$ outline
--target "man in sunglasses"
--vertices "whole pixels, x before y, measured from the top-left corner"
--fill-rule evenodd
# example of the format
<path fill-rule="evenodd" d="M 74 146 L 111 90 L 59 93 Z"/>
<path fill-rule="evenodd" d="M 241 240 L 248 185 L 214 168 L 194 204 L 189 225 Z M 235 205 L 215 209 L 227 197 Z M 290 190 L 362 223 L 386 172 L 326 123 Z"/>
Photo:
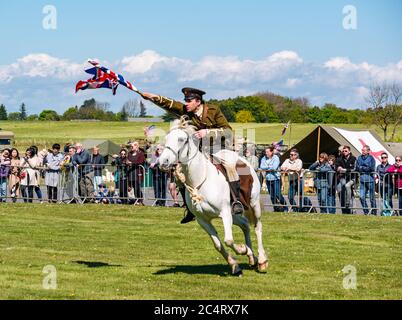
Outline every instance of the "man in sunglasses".
<path fill-rule="evenodd" d="M 368 216 L 369 211 L 366 199 L 367 192 L 369 194 L 371 209 L 371 214 L 376 215 L 375 185 L 374 172 L 376 163 L 374 157 L 370 153 L 370 147 L 366 145 L 362 149 L 362 154 L 358 158 L 356 164 L 356 171 L 360 173 L 360 199 L 363 209 L 364 214 Z"/>
<path fill-rule="evenodd" d="M 353 187 L 355 183 L 355 174 L 353 174 L 356 168 L 356 158 L 351 154 L 351 150 L 349 146 L 344 146 L 342 152 L 342 156 L 338 157 L 335 164 L 338 180 L 337 189 L 340 199 L 343 214 L 352 214 L 350 207 L 352 203 L 353 191 Z"/>
<path fill-rule="evenodd" d="M 388 208 L 392 209 L 393 208 L 392 197 L 392 180 L 391 176 L 387 173 L 387 171 L 391 166 L 388 161 L 388 154 L 384 152 L 384 153 L 381 154 L 381 164 L 378 165 L 376 169 L 377 176 L 378 180 L 378 190 L 380 194 L 384 204 L 384 208 Z"/>
<path fill-rule="evenodd" d="M 191 120 L 193 125 L 198 129 L 194 136 L 202 141 L 209 141 L 210 137 L 214 142 L 212 148 L 215 149 L 212 153 L 214 159 L 220 161 L 226 170 L 233 199 L 232 210 L 232 214 L 241 214 L 245 211 L 240 201 L 240 179 L 236 171 L 236 165 L 237 159 L 228 159 L 220 156 L 219 152 L 222 148 L 233 150 L 233 137 L 232 130 L 226 118 L 218 106 L 206 104 L 203 97 L 206 93 L 204 91 L 192 88 L 182 88 L 185 104 L 166 97 L 150 93 L 143 93 L 141 94 L 144 99 L 151 101 L 158 106 L 178 117 L 185 115 Z M 181 222 L 183 224 L 193 221 L 196 217 L 187 209 L 187 214 Z M 209 143 L 206 147 L 210 148 Z"/>

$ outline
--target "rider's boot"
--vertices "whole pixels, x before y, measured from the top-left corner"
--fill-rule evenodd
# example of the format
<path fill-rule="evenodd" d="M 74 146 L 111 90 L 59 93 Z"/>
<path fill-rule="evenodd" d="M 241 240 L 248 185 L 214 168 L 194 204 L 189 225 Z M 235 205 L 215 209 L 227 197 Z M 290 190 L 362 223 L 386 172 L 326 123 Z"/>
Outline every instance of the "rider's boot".
<path fill-rule="evenodd" d="M 185 189 L 183 188 L 179 188 L 179 192 L 181 193 L 183 200 L 184 204 L 186 208 L 185 212 L 186 214 L 183 219 L 182 219 L 180 223 L 182 224 L 186 224 L 195 220 L 195 216 L 193 215 L 189 209 L 185 200 Z"/>
<path fill-rule="evenodd" d="M 243 214 L 244 212 L 244 208 L 241 202 L 240 201 L 240 180 L 232 182 L 229 182 L 229 183 L 232 193 L 235 198 L 234 200 L 233 198 L 232 210 L 232 214 L 239 215 Z"/>

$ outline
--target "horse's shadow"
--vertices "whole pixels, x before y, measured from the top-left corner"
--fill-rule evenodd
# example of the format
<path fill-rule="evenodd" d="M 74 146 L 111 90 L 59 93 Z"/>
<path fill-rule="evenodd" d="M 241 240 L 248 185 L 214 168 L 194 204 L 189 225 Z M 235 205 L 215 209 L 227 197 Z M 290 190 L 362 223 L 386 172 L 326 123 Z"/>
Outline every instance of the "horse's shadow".
<path fill-rule="evenodd" d="M 230 268 L 228 265 L 220 264 L 216 264 L 214 265 L 187 265 L 173 266 L 166 269 L 157 271 L 152 275 L 165 275 L 170 274 L 183 273 L 191 275 L 199 274 L 210 275 L 217 275 L 225 277 L 231 276 L 230 272 Z M 240 264 L 241 270 L 246 270 L 250 268 L 247 264 Z"/>
<path fill-rule="evenodd" d="M 121 267 L 121 265 L 113 265 L 106 263 L 102 262 L 98 262 L 80 261 L 72 261 L 73 263 L 87 266 L 89 268 L 94 268 L 111 267 Z"/>

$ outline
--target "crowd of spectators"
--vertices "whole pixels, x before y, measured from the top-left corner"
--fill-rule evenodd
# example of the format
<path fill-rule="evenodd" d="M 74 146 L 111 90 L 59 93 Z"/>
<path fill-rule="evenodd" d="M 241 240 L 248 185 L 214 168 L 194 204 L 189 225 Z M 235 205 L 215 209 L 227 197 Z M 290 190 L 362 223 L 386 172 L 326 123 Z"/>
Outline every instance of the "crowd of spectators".
<path fill-rule="evenodd" d="M 351 154 L 351 148 L 347 146 L 340 146 L 338 156 L 321 153 L 318 161 L 309 166 L 308 170 L 303 170 L 303 163 L 299 156 L 298 150 L 293 148 L 290 152 L 290 157 L 281 164 L 279 156 L 275 146 L 269 146 L 261 157 L 258 170 L 262 176 L 275 211 L 303 211 L 304 207 L 312 207 L 311 202 L 305 195 L 304 188 L 305 175 L 308 171 L 314 174 L 314 186 L 317 196 L 317 200 L 321 213 L 336 213 L 336 195 L 338 195 L 341 209 L 343 214 L 350 214 L 356 212 L 353 202 L 358 183 L 359 197 L 364 214 L 371 214 L 376 215 L 378 208 L 375 193 L 379 193 L 383 204 L 383 212 L 391 212 L 393 208 L 392 197 L 396 194 L 399 204 L 399 214 L 402 214 L 402 165 L 401 156 L 395 157 L 395 164 L 388 163 L 388 154 L 384 152 L 381 156 L 381 164 L 376 167 L 376 161 L 370 153 L 370 147 L 365 145 L 362 149 L 362 154 L 357 158 Z M 285 184 L 287 188 L 288 204 L 284 198 Z M 367 195 L 370 201 L 370 209 L 367 202 Z M 299 201 L 294 200 L 297 194 Z"/>
<path fill-rule="evenodd" d="M 5 202 L 8 197 L 15 203 L 20 197 L 25 202 L 32 202 L 36 194 L 37 201 L 55 203 L 61 201 L 60 186 L 67 195 L 67 199 L 74 199 L 75 195 L 82 202 L 111 203 L 144 205 L 143 185 L 146 172 L 151 172 L 155 202 L 155 206 L 167 206 L 167 192 L 169 192 L 174 206 L 179 207 L 178 193 L 173 172 L 165 172 L 159 169 L 159 158 L 163 151 L 163 145 L 154 146 L 148 142 L 143 150 L 137 142 L 129 142 L 118 154 L 112 156 L 113 182 L 105 181 L 103 172 L 106 166 L 105 156 L 100 154 L 99 148 L 95 147 L 88 152 L 80 143 L 74 145 L 66 144 L 61 152 L 60 144 L 54 144 L 51 150 L 38 151 L 36 146 L 28 147 L 22 156 L 16 148 L 2 150 L 0 154 L 0 202 Z M 368 146 L 362 147 L 362 154 L 357 158 L 351 154 L 351 149 L 347 146 L 340 146 L 338 156 L 321 153 L 318 160 L 305 171 L 297 149 L 291 149 L 289 158 L 281 164 L 280 157 L 275 146 L 268 146 L 259 159 L 250 148 L 241 151 L 263 180 L 275 211 L 303 211 L 303 207 L 311 205 L 311 201 L 305 196 L 304 187 L 306 172 L 314 173 L 314 189 L 316 193 L 318 205 L 322 213 L 336 213 L 336 196 L 338 196 L 342 213 L 349 214 L 354 213 L 355 209 L 353 202 L 357 188 L 364 214 L 377 214 L 376 192 L 380 195 L 384 210 L 393 211 L 392 199 L 395 194 L 399 200 L 399 215 L 402 207 L 402 167 L 401 156 L 395 157 L 395 164 L 388 163 L 388 153 L 381 154 L 381 164 L 377 166 Z M 48 196 L 44 199 L 40 186 L 43 181 Z M 74 195 L 74 191 L 78 189 L 78 194 Z M 368 195 L 370 207 L 367 202 Z"/>

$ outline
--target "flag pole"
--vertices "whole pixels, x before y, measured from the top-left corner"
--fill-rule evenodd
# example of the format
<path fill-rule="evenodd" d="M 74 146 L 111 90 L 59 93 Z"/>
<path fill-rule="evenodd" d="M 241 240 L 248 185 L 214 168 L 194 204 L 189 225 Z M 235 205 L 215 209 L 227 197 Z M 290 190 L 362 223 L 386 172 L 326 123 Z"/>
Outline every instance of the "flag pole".
<path fill-rule="evenodd" d="M 289 150 L 292 146 L 291 145 L 291 138 L 292 128 L 292 124 L 290 121 L 289 128 Z"/>
<path fill-rule="evenodd" d="M 320 151 L 321 135 L 321 126 L 319 126 L 318 129 L 318 134 L 317 149 L 317 160 L 319 160 Z"/>

